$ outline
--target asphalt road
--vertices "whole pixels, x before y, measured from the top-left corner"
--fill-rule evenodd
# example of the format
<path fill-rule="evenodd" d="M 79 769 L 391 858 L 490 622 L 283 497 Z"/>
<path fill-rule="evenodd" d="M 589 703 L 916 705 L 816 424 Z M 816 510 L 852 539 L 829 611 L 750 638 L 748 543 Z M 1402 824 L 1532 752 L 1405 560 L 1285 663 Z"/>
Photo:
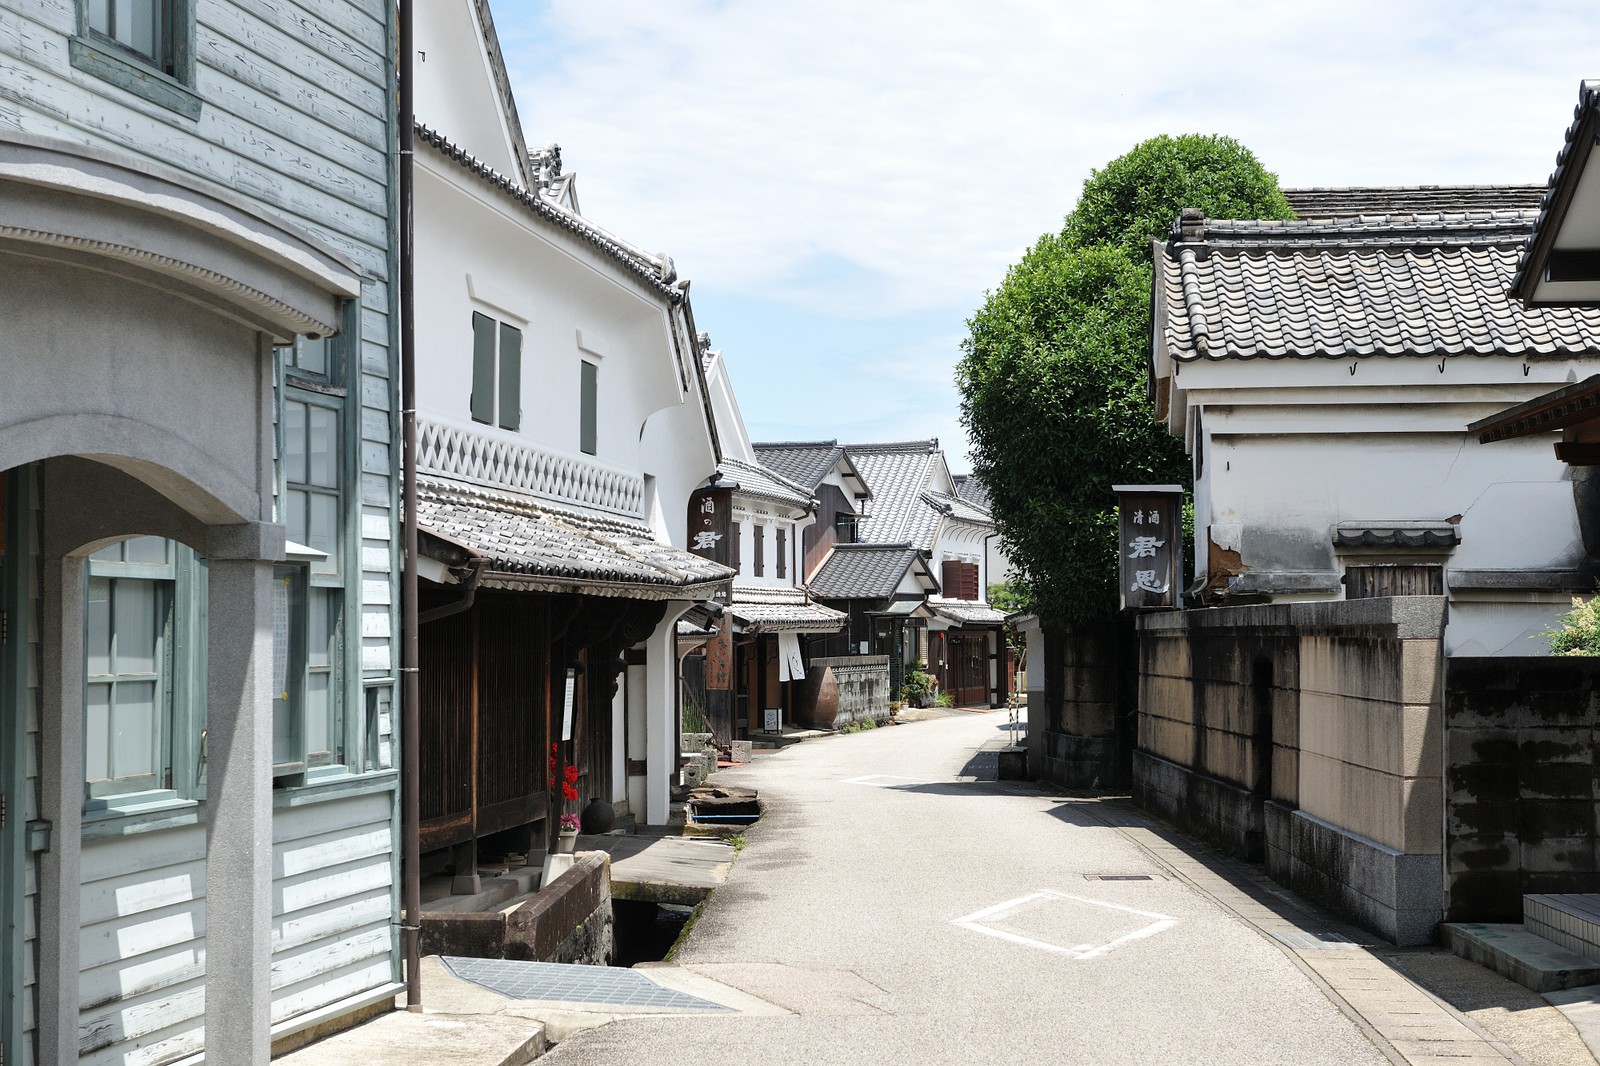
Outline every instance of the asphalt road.
<path fill-rule="evenodd" d="M 1153 857 L 1103 820 L 1097 804 L 992 780 L 992 757 L 974 753 L 999 744 L 1006 714 L 971 714 L 807 742 L 716 778 L 759 789 L 766 810 L 723 888 L 714 894 L 673 961 L 781 1007 L 789 1014 L 631 1018 L 569 1036 L 541 1060 L 556 1066 L 583 1064 L 698 1064 L 1041 1063 L 1374 1064 L 1390 1062 L 1322 991 L 1314 978 L 1269 938 L 1178 878 L 1168 878 Z M 1099 880 L 1092 875 L 1150 875 L 1150 880 Z"/>

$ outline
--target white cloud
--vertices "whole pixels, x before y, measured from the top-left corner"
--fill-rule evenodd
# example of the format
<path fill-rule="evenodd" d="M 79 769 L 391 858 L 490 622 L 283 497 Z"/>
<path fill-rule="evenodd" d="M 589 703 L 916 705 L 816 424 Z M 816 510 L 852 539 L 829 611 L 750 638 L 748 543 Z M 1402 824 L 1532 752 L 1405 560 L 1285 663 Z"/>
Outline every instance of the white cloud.
<path fill-rule="evenodd" d="M 956 304 L 970 308 L 1039 233 L 1059 225 L 1088 171 L 1156 132 L 1227 132 L 1247 144 L 1290 185 L 1542 180 L 1551 167 L 1584 64 L 1594 62 L 1600 29 L 1589 3 L 1283 2 L 1279 0 L 1097 3 L 818 0 L 804 5 L 608 2 L 559 3 L 531 23 L 509 3 L 497 12 L 529 140 L 562 142 L 591 217 L 634 241 L 668 250 L 688 275 L 828 313 L 866 315 Z M 817 262 L 854 264 L 854 275 L 840 284 L 818 276 Z"/>

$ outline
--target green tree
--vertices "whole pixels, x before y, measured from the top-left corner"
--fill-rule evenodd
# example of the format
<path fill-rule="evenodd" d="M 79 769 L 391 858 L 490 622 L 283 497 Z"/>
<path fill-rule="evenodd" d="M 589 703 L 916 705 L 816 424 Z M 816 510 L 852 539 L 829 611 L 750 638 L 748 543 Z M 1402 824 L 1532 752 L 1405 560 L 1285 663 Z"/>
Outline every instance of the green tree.
<path fill-rule="evenodd" d="M 988 486 L 998 530 L 1034 608 L 1044 618 L 1078 625 L 1116 610 L 1116 518 L 1111 486 L 1117 483 L 1188 483 L 1189 469 L 1181 444 L 1154 420 L 1144 387 L 1150 324 L 1150 239 L 1165 235 L 1184 207 L 1198 207 L 1211 217 L 1292 218 L 1275 178 L 1246 150 L 1228 137 L 1154 137 L 1090 176 L 1061 233 L 1043 235 L 972 317 L 957 372 L 964 424 L 971 435 L 974 473 Z"/>

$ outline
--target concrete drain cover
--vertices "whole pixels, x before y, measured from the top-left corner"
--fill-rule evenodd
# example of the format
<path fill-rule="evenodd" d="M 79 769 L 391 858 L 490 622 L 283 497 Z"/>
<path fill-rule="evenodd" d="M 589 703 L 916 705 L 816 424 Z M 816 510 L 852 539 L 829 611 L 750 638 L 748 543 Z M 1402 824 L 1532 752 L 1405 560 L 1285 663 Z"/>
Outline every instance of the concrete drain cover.
<path fill-rule="evenodd" d="M 638 971 L 624 968 L 441 956 L 440 961 L 453 975 L 513 999 L 668 1009 L 688 1009 L 704 1011 L 732 1011 L 728 1007 L 661 986 Z"/>
<path fill-rule="evenodd" d="M 1270 934 L 1288 946 L 1297 950 L 1328 950 L 1359 947 L 1357 943 L 1337 933 L 1321 931 L 1309 931 L 1297 930 L 1289 932 L 1275 931 Z"/>

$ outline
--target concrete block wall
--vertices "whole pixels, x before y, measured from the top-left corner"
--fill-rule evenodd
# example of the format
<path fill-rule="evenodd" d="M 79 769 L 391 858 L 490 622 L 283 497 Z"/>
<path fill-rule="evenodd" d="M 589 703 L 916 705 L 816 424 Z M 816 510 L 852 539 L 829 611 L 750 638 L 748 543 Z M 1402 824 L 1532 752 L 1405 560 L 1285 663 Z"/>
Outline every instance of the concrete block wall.
<path fill-rule="evenodd" d="M 1427 942 L 1441 913 L 1443 830 L 1443 598 L 1397 598 L 1268 605 L 1149 615 L 1141 619 L 1140 742 L 1134 786 L 1135 799 L 1190 830 L 1250 859 L 1265 858 L 1272 875 L 1334 906 L 1365 926 L 1402 943 Z"/>
<path fill-rule="evenodd" d="M 1032 775 L 1073 788 L 1120 789 L 1129 786 L 1133 737 L 1119 729 L 1119 700 L 1123 696 L 1118 640 L 1130 637 L 1113 622 L 1099 628 L 1031 630 L 1039 636 L 1040 654 L 1030 642 L 1030 656 L 1042 658 L 1044 691 L 1029 693 L 1029 765 Z M 1030 665 L 1030 686 L 1035 675 Z"/>
<path fill-rule="evenodd" d="M 1299 807 L 1307 813 L 1407 855 L 1442 853 L 1442 643 L 1437 637 L 1393 637 L 1359 625 L 1345 632 L 1304 633 L 1300 638 L 1300 743 Z"/>
<path fill-rule="evenodd" d="M 1595 760 L 1600 753 L 1600 659 L 1589 657 L 1475 657 L 1449 659 L 1445 675 L 1446 823 L 1445 889 L 1447 918 L 1452 921 L 1519 922 L 1524 893 L 1600 892 L 1600 782 Z"/>

